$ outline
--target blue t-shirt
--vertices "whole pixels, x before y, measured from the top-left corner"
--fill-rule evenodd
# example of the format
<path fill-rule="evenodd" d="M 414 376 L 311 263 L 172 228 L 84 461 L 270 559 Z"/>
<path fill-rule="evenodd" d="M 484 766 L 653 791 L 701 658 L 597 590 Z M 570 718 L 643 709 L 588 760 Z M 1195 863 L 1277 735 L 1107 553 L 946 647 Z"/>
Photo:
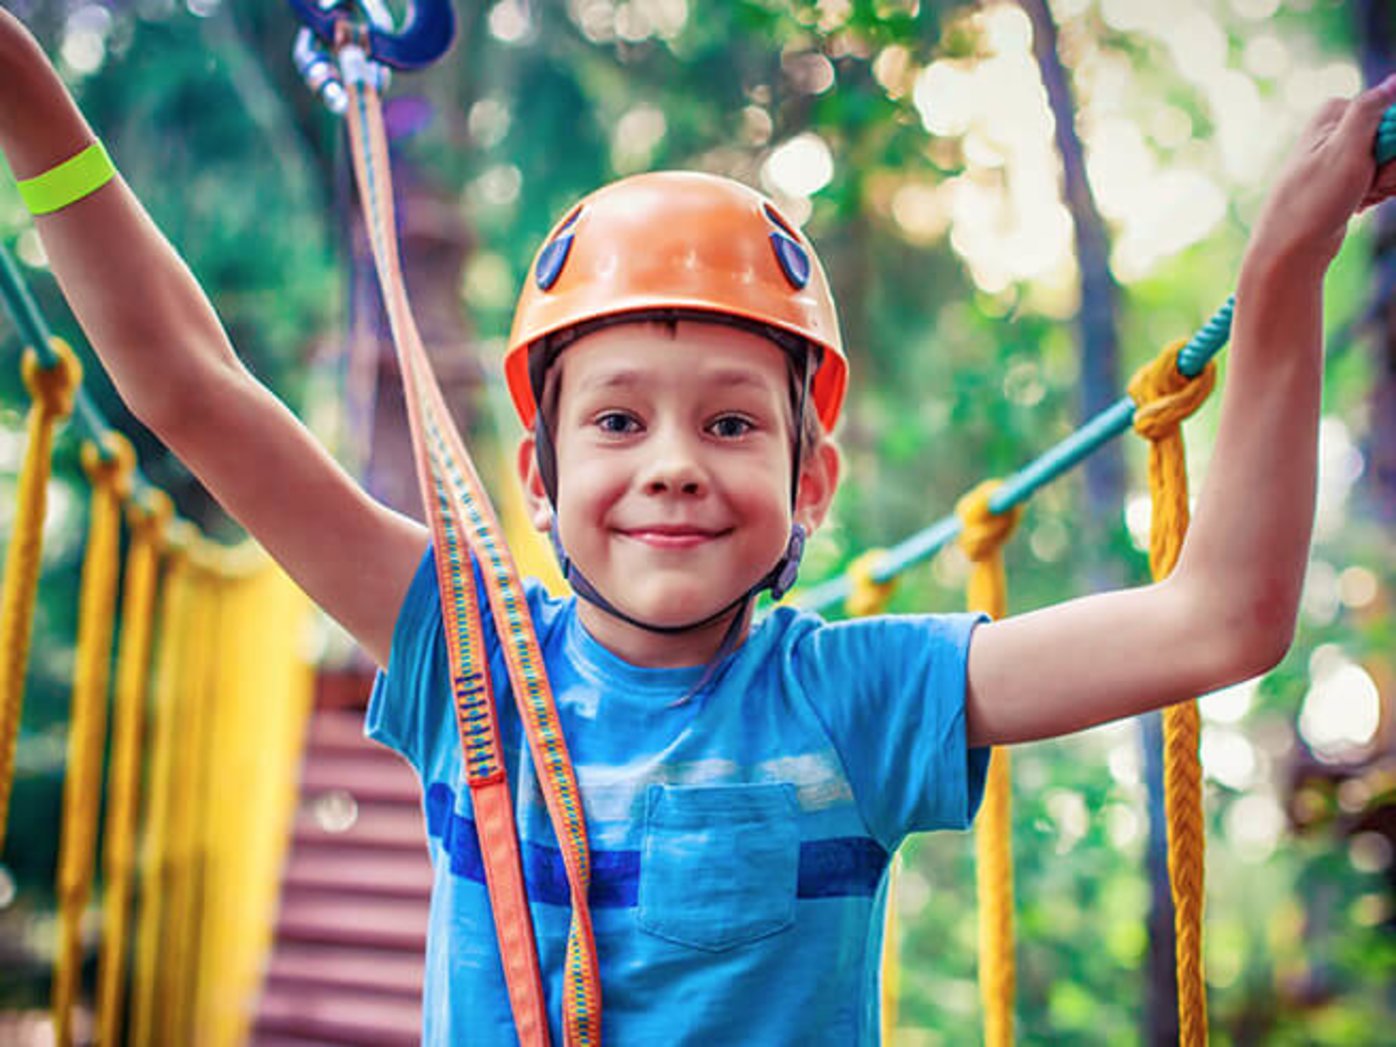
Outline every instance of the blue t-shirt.
<path fill-rule="evenodd" d="M 603 1040 L 613 1044 L 872 1044 L 878 1042 L 878 980 L 886 870 L 892 852 L 910 831 L 968 827 L 980 800 L 989 751 L 967 749 L 963 700 L 971 615 L 874 617 L 829 625 L 815 615 L 779 607 L 757 625 L 701 692 L 689 697 L 703 670 L 637 668 L 604 649 L 580 625 L 574 599 L 558 600 L 530 582 L 527 596 L 583 800 L 594 872 L 590 898 L 602 982 Z M 406 756 L 421 777 L 434 878 L 427 941 L 423 1042 L 432 1045 L 516 1044 L 455 726 L 437 582 L 430 552 L 416 574 L 397 620 L 388 670 L 375 681 L 366 732 Z M 482 613 L 553 1037 L 560 1044 L 561 973 L 570 914 L 565 871 L 520 727 L 493 622 Z"/>

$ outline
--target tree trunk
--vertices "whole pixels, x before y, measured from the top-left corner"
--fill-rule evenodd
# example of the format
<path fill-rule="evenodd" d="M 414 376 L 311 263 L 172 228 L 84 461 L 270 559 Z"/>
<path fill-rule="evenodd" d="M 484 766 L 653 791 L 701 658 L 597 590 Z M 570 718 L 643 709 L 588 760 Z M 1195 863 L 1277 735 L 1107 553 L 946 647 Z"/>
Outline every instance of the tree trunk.
<path fill-rule="evenodd" d="M 1371 309 L 1375 354 L 1369 412 L 1370 428 L 1366 438 L 1366 497 L 1372 513 L 1384 524 L 1396 523 L 1396 294 L 1396 203 L 1388 202 L 1378 208 Z M 1396 11 L 1386 0 L 1361 0 L 1355 5 L 1362 68 L 1365 82 L 1374 86 L 1396 69 Z"/>
<path fill-rule="evenodd" d="M 1063 169 L 1063 196 L 1073 221 L 1081 285 L 1078 323 L 1081 363 L 1081 421 L 1085 421 L 1116 402 L 1121 388 L 1117 325 L 1118 289 L 1109 265 L 1109 239 L 1086 176 L 1084 153 L 1074 120 L 1075 109 L 1069 77 L 1058 52 L 1056 25 L 1045 0 L 1018 0 L 1033 25 L 1034 54 L 1054 119 L 1055 138 Z M 1148 803 L 1147 867 L 1151 888 L 1145 1010 L 1146 1042 L 1161 1047 L 1178 1043 L 1178 1028 L 1173 909 L 1167 872 L 1160 720 L 1156 716 L 1140 718 Z M 1082 550 L 1091 589 L 1115 588 L 1124 583 L 1124 573 L 1109 552 L 1121 521 L 1124 497 L 1123 453 L 1118 443 L 1111 442 L 1085 461 L 1083 471 L 1085 502 Z"/>

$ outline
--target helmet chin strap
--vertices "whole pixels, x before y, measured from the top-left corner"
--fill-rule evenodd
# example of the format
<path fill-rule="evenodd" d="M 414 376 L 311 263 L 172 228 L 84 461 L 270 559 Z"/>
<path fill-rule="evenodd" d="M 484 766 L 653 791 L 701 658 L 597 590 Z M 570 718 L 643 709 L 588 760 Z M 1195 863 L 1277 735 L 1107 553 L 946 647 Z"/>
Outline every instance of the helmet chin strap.
<path fill-rule="evenodd" d="M 568 581 L 576 594 L 611 615 L 637 628 L 662 635 L 675 635 L 704 628 L 720 620 L 736 609 L 734 622 L 742 618 L 745 604 L 768 588 L 774 599 L 779 600 L 789 591 L 796 579 L 806 540 L 806 531 L 800 523 L 794 523 L 784 552 L 773 568 L 748 590 L 716 611 L 702 618 L 679 625 L 659 625 L 636 618 L 612 604 L 577 568 L 565 551 L 560 539 L 557 517 L 554 513 L 549 534 L 564 579 Z"/>
<path fill-rule="evenodd" d="M 705 628 L 732 614 L 732 619 L 717 650 L 696 690 L 706 684 L 716 667 L 735 646 L 749 604 L 762 592 L 769 589 L 774 600 L 780 600 L 794 585 L 805 548 L 807 532 L 801 523 L 793 522 L 785 550 L 774 566 L 751 587 L 715 612 L 694 621 L 672 626 L 643 621 L 616 607 L 576 567 L 562 544 L 557 513 L 557 484 L 556 451 L 542 408 L 543 375 L 558 349 L 545 346 L 536 356 L 530 369 L 536 401 L 539 405 L 534 421 L 535 449 L 540 476 L 553 511 L 549 536 L 564 579 L 568 581 L 576 595 L 629 625 L 658 635 L 677 635 Z M 806 347 L 800 364 L 801 380 L 795 414 L 790 495 L 792 512 L 795 506 L 801 466 L 801 436 L 804 414 L 813 376 L 812 349 Z"/>

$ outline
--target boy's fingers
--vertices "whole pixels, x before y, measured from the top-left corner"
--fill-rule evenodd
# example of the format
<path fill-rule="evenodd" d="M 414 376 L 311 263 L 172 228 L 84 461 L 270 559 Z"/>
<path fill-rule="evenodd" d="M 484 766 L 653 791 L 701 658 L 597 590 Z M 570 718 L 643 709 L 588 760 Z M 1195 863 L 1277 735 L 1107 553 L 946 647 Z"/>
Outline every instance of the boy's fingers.
<path fill-rule="evenodd" d="M 1396 163 L 1389 163 L 1381 169 L 1373 183 L 1363 198 L 1360 208 L 1364 210 L 1369 207 L 1379 204 L 1396 195 Z"/>
<path fill-rule="evenodd" d="M 1396 103 L 1396 76 L 1388 78 L 1378 85 L 1356 96 L 1347 107 L 1338 127 L 1338 133 L 1345 136 L 1355 135 L 1370 145 L 1374 139 L 1384 113 Z"/>

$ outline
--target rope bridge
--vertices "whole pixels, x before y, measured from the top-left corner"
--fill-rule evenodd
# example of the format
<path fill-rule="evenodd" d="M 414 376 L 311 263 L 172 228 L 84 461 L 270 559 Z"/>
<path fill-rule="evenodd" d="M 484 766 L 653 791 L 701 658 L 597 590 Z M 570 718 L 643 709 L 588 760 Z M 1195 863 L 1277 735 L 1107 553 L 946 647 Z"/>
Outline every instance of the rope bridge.
<path fill-rule="evenodd" d="M 53 984 L 56 1041 L 72 1044 L 81 954 L 80 921 L 91 897 L 117 599 L 122 512 L 129 529 L 111 735 L 96 1025 L 103 1042 L 162 1043 L 243 1041 L 274 918 L 277 880 L 294 798 L 295 769 L 308 707 L 309 673 L 294 648 L 307 609 L 304 597 L 255 550 L 220 548 L 173 515 L 169 500 L 142 477 L 129 444 L 110 429 L 81 387 L 81 368 L 70 348 L 50 335 L 7 254 L 0 250 L 0 286 L 25 344 L 24 381 L 33 402 L 0 605 L 0 839 L 3 848 L 42 550 L 42 528 L 56 426 L 71 416 L 85 436 L 80 459 L 93 491 L 83 572 L 58 874 L 59 930 Z M 960 500 L 955 512 L 887 551 L 866 553 L 840 578 L 805 591 L 796 602 L 815 610 L 843 603 L 849 615 L 883 609 L 899 573 L 958 539 L 972 565 L 967 603 L 997 618 L 1007 612 L 1001 551 L 1028 496 L 1131 426 L 1150 442 L 1149 482 L 1154 505 L 1149 561 L 1156 578 L 1171 572 L 1187 526 L 1187 491 L 1179 423 L 1204 401 L 1214 382 L 1211 360 L 1230 334 L 1230 300 L 1193 339 L 1162 354 L 1132 379 L 1128 395 L 1009 479 L 983 484 Z M 1166 713 L 1166 777 L 1170 874 L 1175 902 L 1181 1043 L 1193 1047 L 1208 1039 L 1201 951 L 1204 846 L 1196 703 L 1184 703 Z M 1008 753 L 994 753 L 977 833 L 981 919 L 980 976 L 987 1044 L 996 1047 L 1013 1042 L 1014 957 Z M 884 1031 L 895 1029 L 896 935 L 890 906 L 884 973 Z M 1378 159 L 1396 154 L 1396 116 L 1388 113 L 1379 137 Z M 122 1014 L 123 989 L 130 981 L 131 1014 Z M 139 883 L 135 921 L 129 898 Z"/>
<path fill-rule="evenodd" d="M 78 1016 L 84 917 L 93 894 L 105 750 L 110 746 L 102 843 L 101 925 L 94 1016 L 98 1043 L 244 1043 L 276 910 L 278 878 L 294 809 L 298 762 L 313 680 L 300 650 L 311 610 L 306 599 L 259 549 L 222 547 L 174 515 L 169 497 L 142 478 L 130 442 L 112 430 L 81 386 L 81 368 L 71 348 L 50 335 L 7 252 L 0 248 L 0 290 L 24 342 L 23 376 L 32 401 L 14 523 L 5 559 L 0 637 L 0 848 L 4 845 L 37 587 L 42 571 L 43 526 L 56 425 L 72 416 L 83 438 L 79 460 L 91 486 L 87 543 L 80 583 L 77 638 L 59 844 L 57 941 L 51 987 L 55 1042 L 61 1047 L 90 1038 Z M 119 593 L 121 625 L 111 680 Z M 124 568 L 121 560 L 123 515 L 127 534 Z"/>

